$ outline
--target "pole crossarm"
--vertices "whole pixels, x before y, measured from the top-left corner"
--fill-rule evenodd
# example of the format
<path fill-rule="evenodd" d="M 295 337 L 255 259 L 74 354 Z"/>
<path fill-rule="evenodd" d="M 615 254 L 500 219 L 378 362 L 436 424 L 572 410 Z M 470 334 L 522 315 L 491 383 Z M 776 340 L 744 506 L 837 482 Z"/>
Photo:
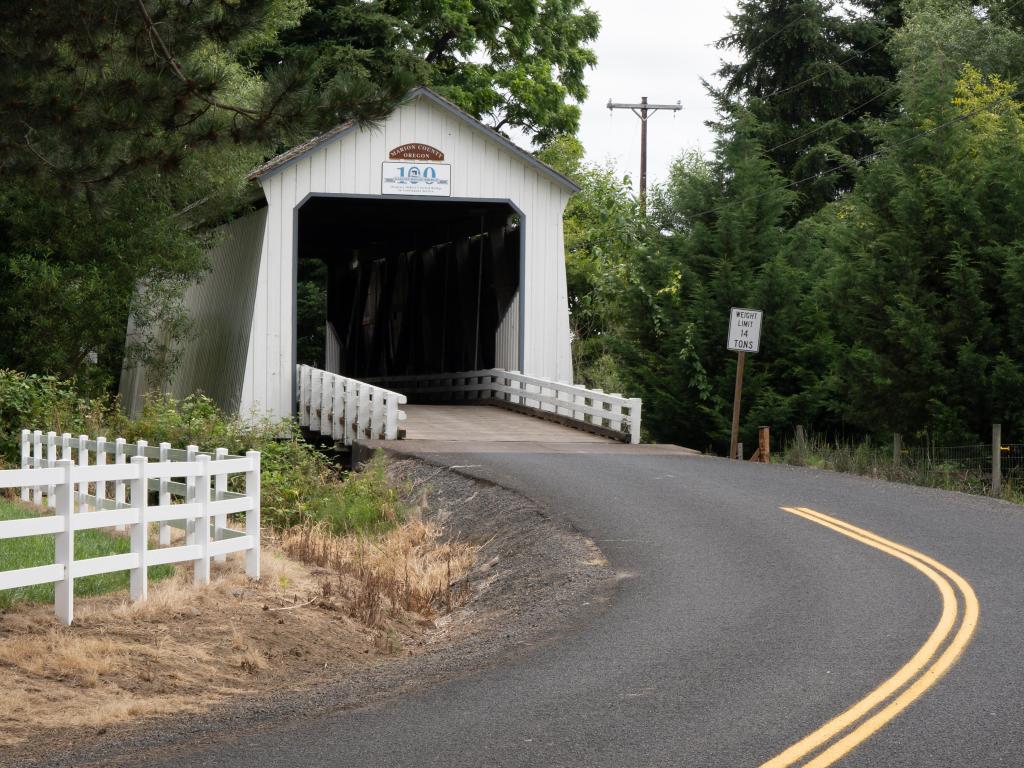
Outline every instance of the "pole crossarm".
<path fill-rule="evenodd" d="M 674 104 L 614 103 L 610 99 L 606 107 L 610 110 L 615 109 L 629 109 L 635 112 L 646 109 L 648 112 L 660 110 L 682 111 L 681 101 Z"/>
<path fill-rule="evenodd" d="M 641 157 L 640 180 L 640 201 L 642 213 L 646 214 L 647 161 L 647 125 L 650 115 L 657 111 L 666 110 L 676 112 L 682 109 L 681 101 L 677 101 L 676 104 L 650 104 L 645 95 L 639 103 L 617 103 L 609 99 L 607 106 L 610 112 L 616 109 L 630 109 L 641 121 Z"/>

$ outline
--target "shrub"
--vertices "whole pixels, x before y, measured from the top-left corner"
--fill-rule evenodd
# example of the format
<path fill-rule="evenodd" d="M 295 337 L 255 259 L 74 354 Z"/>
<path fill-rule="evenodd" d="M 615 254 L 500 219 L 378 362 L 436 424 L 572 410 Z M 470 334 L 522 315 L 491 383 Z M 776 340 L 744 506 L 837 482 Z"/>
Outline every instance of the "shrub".
<path fill-rule="evenodd" d="M 166 441 L 178 448 L 193 444 L 206 453 L 222 446 L 235 455 L 253 449 L 261 452 L 262 520 L 272 528 L 283 529 L 300 523 L 323 522 L 335 533 L 375 532 L 387 529 L 399 519 L 399 493 L 388 481 L 384 456 L 374 457 L 364 472 L 346 475 L 319 450 L 302 439 L 297 425 L 263 418 L 243 419 L 237 414 L 225 414 L 212 399 L 198 392 L 179 401 L 167 394 L 148 397 L 138 418 L 129 420 L 119 409 L 117 400 L 79 397 L 74 382 L 0 369 L 0 457 L 13 464 L 19 460 L 19 433 L 25 428 L 124 438 L 131 442 L 143 438 L 153 445 Z"/>
<path fill-rule="evenodd" d="M 85 433 L 94 434 L 102 424 L 117 418 L 116 402 L 79 396 L 72 381 L 61 380 L 52 376 L 41 376 L 0 368 L 0 460 L 11 464 L 19 460 L 20 430 L 27 428 L 79 434 Z"/>

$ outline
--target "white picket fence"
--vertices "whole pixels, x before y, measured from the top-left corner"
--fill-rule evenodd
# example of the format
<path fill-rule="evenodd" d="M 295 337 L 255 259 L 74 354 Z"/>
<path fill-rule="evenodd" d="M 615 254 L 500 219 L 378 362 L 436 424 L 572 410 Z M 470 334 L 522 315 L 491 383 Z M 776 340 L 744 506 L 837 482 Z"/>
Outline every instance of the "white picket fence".
<path fill-rule="evenodd" d="M 638 398 L 626 398 L 617 393 L 606 393 L 598 389 L 589 389 L 581 385 L 568 384 L 501 369 L 489 369 L 454 373 L 392 377 L 379 381 L 409 394 L 437 394 L 449 401 L 474 400 L 493 400 L 560 416 L 569 423 L 576 422 L 609 431 L 634 444 L 639 444 L 641 437 L 642 400 Z"/>
<path fill-rule="evenodd" d="M 0 489 L 21 487 L 21 499 L 54 509 L 56 514 L 0 522 L 0 540 L 51 534 L 55 536 L 55 559 L 52 565 L 0 571 L 0 590 L 55 583 L 55 612 L 62 623 L 72 623 L 75 578 L 126 570 L 130 571 L 130 594 L 135 601 L 146 599 L 149 566 L 192 561 L 196 584 L 209 584 L 211 558 L 222 559 L 231 552 L 246 552 L 246 574 L 259 579 L 260 535 L 260 452 L 251 450 L 244 456 L 230 456 L 225 449 L 218 449 L 213 456 L 198 453 L 196 445 L 177 450 L 166 443 L 151 447 L 143 440 L 130 444 L 119 438 L 115 440 L 24 430 L 21 435 L 21 470 L 0 470 Z M 78 560 L 74 559 L 74 535 L 76 531 L 117 526 L 130 528 L 131 549 L 129 553 Z M 227 527 L 227 515 L 245 512 L 245 532 Z M 244 493 L 228 492 L 228 478 L 235 474 L 244 474 Z M 170 546 L 170 525 L 185 530 L 185 545 Z M 160 523 L 159 547 L 149 548 L 149 525 Z M 150 491 L 156 493 L 157 504 L 149 504 Z"/>
<path fill-rule="evenodd" d="M 299 425 L 348 445 L 361 438 L 394 440 L 399 438 L 399 423 L 406 419 L 406 414 L 399 407 L 407 402 L 406 396 L 377 386 L 304 365 L 298 365 L 299 389 Z"/>

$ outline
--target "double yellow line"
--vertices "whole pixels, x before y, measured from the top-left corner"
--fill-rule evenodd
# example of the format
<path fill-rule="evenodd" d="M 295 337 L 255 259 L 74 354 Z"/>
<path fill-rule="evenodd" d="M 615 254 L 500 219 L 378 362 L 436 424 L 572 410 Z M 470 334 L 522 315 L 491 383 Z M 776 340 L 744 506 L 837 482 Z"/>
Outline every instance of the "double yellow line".
<path fill-rule="evenodd" d="M 938 589 L 942 599 L 942 613 L 936 626 L 924 644 L 904 666 L 857 703 L 761 766 L 761 768 L 787 768 L 798 764 L 806 768 L 820 768 L 831 765 L 869 738 L 921 696 L 951 668 L 970 641 L 978 621 L 979 605 L 974 592 L 968 582 L 950 568 L 919 552 L 838 519 L 807 508 L 783 507 L 784 511 L 804 518 L 901 560 L 930 578 Z"/>

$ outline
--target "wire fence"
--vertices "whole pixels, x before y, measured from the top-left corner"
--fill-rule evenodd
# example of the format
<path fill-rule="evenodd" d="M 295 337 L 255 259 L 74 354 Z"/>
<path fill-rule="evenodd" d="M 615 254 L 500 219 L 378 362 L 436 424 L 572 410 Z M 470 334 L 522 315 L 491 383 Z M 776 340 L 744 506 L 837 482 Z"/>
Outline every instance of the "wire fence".
<path fill-rule="evenodd" d="M 882 445 L 865 440 L 859 443 L 830 440 L 817 435 L 802 437 L 798 434 L 780 439 L 776 456 L 786 463 L 812 466 L 914 484 L 980 494 L 992 493 L 993 473 L 992 443 L 980 443 L 948 446 L 924 445 L 902 445 L 897 455 L 895 444 Z M 1024 501 L 1024 443 L 1001 443 L 999 470 L 1001 479 L 999 496 L 1016 501 Z"/>

